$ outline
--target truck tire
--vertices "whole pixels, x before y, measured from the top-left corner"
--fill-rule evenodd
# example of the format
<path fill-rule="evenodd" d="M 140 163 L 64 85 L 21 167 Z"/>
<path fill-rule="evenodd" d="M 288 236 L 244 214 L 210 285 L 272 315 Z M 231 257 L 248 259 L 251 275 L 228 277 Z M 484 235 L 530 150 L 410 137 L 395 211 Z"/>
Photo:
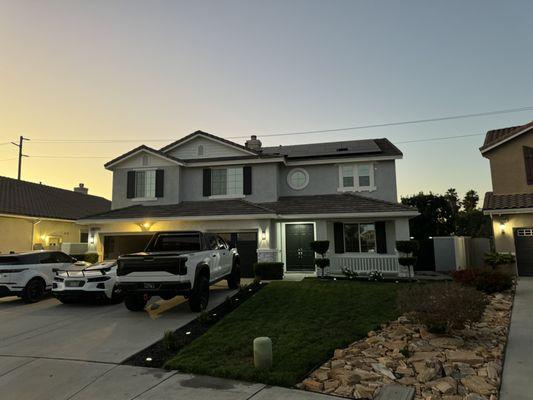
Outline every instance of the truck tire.
<path fill-rule="evenodd" d="M 147 299 L 141 294 L 129 294 L 124 297 L 124 302 L 127 309 L 131 311 L 142 311 L 146 305 L 147 301 Z"/>
<path fill-rule="evenodd" d="M 191 311 L 196 312 L 200 312 L 206 309 L 208 304 L 209 298 L 209 281 L 207 277 L 201 274 L 197 279 L 196 284 L 190 295 L 188 300 Z"/>
<path fill-rule="evenodd" d="M 124 300 L 124 296 L 122 291 L 117 287 L 119 286 L 115 286 L 113 289 L 112 293 L 112 297 L 107 301 L 111 304 L 117 304 L 123 301 Z"/>
<path fill-rule="evenodd" d="M 22 291 L 21 297 L 25 303 L 34 303 L 39 301 L 43 298 L 46 291 L 46 285 L 43 279 L 39 278 L 32 278 L 26 285 Z"/>
<path fill-rule="evenodd" d="M 230 274 L 227 278 L 228 287 L 231 289 L 237 289 L 240 287 L 241 275 L 240 264 L 236 261 L 233 266 L 232 270 Z"/>

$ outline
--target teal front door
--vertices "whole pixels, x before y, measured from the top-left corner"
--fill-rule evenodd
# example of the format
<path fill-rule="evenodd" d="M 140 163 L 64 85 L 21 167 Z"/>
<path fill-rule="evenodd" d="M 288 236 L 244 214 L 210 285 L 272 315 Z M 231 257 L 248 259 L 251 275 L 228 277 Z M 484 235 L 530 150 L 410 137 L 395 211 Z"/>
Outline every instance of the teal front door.
<path fill-rule="evenodd" d="M 285 224 L 286 262 L 286 267 L 287 271 L 315 271 L 314 262 L 314 252 L 310 249 L 310 244 L 314 239 L 314 227 L 312 223 L 306 223 L 302 224 Z"/>

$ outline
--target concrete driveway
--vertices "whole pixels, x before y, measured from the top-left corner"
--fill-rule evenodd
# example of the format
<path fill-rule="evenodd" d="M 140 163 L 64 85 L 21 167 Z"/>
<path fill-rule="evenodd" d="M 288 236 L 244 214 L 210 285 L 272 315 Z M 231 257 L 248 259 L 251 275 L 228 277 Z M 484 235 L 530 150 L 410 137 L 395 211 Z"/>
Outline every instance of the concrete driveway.
<path fill-rule="evenodd" d="M 52 298 L 33 304 L 25 304 L 19 299 L 11 297 L 0 299 L 0 356 L 11 356 L 49 358 L 114 363 L 120 363 L 132 355 L 162 338 L 165 331 L 181 327 L 195 318 L 197 314 L 190 312 L 187 304 L 182 297 L 181 304 L 153 319 L 145 312 L 129 312 L 123 304 L 111 305 L 64 305 Z M 220 283 L 212 287 L 210 302 L 210 307 L 214 307 L 224 301 L 227 296 L 232 294 L 225 284 Z"/>

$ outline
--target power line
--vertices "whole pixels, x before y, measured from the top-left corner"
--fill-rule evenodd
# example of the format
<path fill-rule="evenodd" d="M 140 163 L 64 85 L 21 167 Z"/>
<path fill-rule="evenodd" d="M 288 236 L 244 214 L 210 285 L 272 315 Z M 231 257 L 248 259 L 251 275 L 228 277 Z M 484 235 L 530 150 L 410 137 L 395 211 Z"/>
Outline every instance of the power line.
<path fill-rule="evenodd" d="M 330 129 L 276 133 L 266 134 L 257 134 L 261 137 L 290 136 L 295 135 L 312 134 L 334 132 L 339 132 L 377 128 L 394 126 L 409 125 L 424 123 L 462 119 L 519 112 L 529 111 L 533 111 L 533 106 L 525 106 L 516 108 L 497 110 L 484 112 L 444 116 L 431 118 L 381 123 L 379 124 L 360 125 L 356 126 Z M 116 143 L 149 142 L 165 142 L 175 140 L 175 138 L 159 139 L 148 138 L 144 139 L 37 139 L 32 141 L 36 143 Z M 227 139 L 249 138 L 249 134 L 242 136 L 228 136 Z"/>

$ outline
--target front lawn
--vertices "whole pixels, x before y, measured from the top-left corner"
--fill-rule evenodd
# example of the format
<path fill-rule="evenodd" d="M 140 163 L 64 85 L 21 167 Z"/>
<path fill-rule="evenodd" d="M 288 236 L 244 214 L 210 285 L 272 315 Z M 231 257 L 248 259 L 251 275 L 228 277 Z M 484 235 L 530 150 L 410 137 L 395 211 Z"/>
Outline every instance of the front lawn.
<path fill-rule="evenodd" d="M 365 336 L 367 332 L 396 317 L 395 301 L 398 284 L 381 282 L 377 283 L 336 280 L 321 281 L 317 279 L 308 279 L 300 282 L 273 282 L 185 348 L 167 363 L 166 367 L 180 371 L 285 386 L 292 386 L 301 381 L 305 375 L 331 357 L 335 348 L 341 348 Z M 253 366 L 253 339 L 260 336 L 269 336 L 273 342 L 274 364 L 270 371 L 258 371 Z"/>

